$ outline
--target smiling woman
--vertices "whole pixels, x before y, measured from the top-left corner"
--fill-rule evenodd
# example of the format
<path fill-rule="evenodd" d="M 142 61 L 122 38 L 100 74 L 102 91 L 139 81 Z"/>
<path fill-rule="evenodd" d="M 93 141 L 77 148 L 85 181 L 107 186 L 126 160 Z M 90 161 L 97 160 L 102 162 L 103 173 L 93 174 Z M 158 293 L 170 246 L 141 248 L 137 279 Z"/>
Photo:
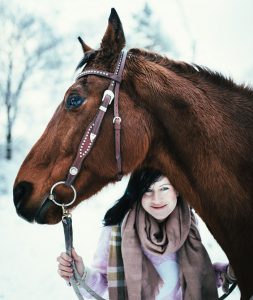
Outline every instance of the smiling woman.
<path fill-rule="evenodd" d="M 108 289 L 110 300 L 139 299 L 152 300 L 156 299 L 177 300 L 185 299 L 212 300 L 218 299 L 217 288 L 225 284 L 224 278 L 227 274 L 227 264 L 212 264 L 206 251 L 201 242 L 194 215 L 189 206 L 178 194 L 167 178 L 160 171 L 146 168 L 138 170 L 132 173 L 128 185 L 124 194 L 106 214 L 104 220 L 105 227 L 102 232 L 94 259 L 92 268 L 85 267 L 82 259 L 73 249 L 72 254 L 80 276 L 80 291 L 85 298 L 90 298 L 86 291 L 82 288 L 83 282 L 102 296 Z M 67 282 L 74 273 L 70 264 L 71 259 L 65 252 L 58 257 L 58 272 Z"/>
<path fill-rule="evenodd" d="M 176 206 L 177 202 L 177 196 L 178 194 L 174 188 L 166 177 L 161 177 L 158 181 L 153 183 L 147 191 L 143 194 L 142 201 L 142 205 L 145 210 L 159 222 L 161 222 L 165 220 L 169 214 L 173 211 Z"/>

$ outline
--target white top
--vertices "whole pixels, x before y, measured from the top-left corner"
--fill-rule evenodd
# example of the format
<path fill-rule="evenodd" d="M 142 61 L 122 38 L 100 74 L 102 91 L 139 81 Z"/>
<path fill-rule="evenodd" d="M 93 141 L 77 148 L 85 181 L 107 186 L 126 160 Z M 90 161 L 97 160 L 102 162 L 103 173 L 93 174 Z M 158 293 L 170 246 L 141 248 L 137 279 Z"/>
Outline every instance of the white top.
<path fill-rule="evenodd" d="M 106 226 L 102 230 L 91 268 L 85 267 L 87 273 L 85 281 L 87 285 L 95 291 L 101 296 L 108 299 L 107 268 L 108 261 L 109 257 L 109 243 L 111 236 L 111 226 Z M 161 257 L 149 254 L 144 251 L 144 253 L 152 263 L 155 268 L 162 279 L 164 283 L 157 296 L 155 300 L 182 300 L 182 293 L 179 280 L 179 266 L 177 260 L 177 253 L 170 254 L 165 257 Z M 85 299 L 91 299 L 92 297 L 82 288 L 79 289 Z"/>

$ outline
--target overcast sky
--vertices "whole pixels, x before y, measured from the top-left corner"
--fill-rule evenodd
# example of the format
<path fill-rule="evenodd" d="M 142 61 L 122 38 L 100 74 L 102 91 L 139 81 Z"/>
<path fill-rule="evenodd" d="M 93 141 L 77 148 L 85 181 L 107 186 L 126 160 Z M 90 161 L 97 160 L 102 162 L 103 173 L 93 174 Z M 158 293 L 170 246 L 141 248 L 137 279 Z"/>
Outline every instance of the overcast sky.
<path fill-rule="evenodd" d="M 159 22 L 166 36 L 171 39 L 177 49 L 178 56 L 174 58 L 203 65 L 221 72 L 227 76 L 231 76 L 236 82 L 241 83 L 253 84 L 253 0 L 248 0 L 152 0 L 147 1 L 154 12 L 154 18 Z M 65 72 L 59 72 L 58 78 L 62 84 L 58 86 L 58 92 L 45 90 L 55 87 L 53 82 L 48 82 L 34 88 L 33 81 L 26 85 L 22 98 L 22 109 L 25 115 L 29 113 L 35 125 L 36 134 L 31 144 L 32 145 L 41 134 L 57 105 L 61 101 L 66 90 L 70 85 L 73 78 L 73 72 L 82 55 L 81 48 L 77 40 L 78 35 L 82 36 L 88 45 L 94 48 L 98 47 L 106 28 L 111 8 L 115 7 L 121 19 L 126 36 L 131 35 L 133 24 L 133 14 L 139 12 L 144 6 L 145 0 L 128 1 L 124 0 L 60 0 L 45 0 L 41 1 L 27 0 L 20 1 L 12 0 L 15 7 L 19 6 L 26 11 L 40 16 L 46 20 L 54 29 L 55 34 L 66 41 L 67 36 L 67 47 L 71 52 L 70 57 L 62 57 Z M 21 110 L 15 128 L 15 135 L 21 137 L 27 133 L 26 123 L 23 119 Z M 197 45 L 193 61 L 192 45 L 193 41 Z M 40 111 L 40 120 L 37 119 L 36 109 Z"/>
<path fill-rule="evenodd" d="M 151 0 L 147 1 L 154 12 L 154 18 L 160 23 L 165 35 L 174 43 L 178 53 L 177 57 L 173 58 L 202 65 L 221 72 L 227 76 L 231 76 L 238 84 L 243 82 L 253 85 L 253 0 Z M 30 138 L 31 142 L 28 148 L 38 139 L 73 79 L 73 72 L 82 55 L 80 44 L 76 40 L 80 34 L 89 46 L 97 48 L 106 29 L 111 7 L 115 7 L 121 19 L 126 36 L 131 36 L 133 25 L 133 15 L 143 9 L 145 1 L 141 0 L 128 1 L 124 0 L 45 0 L 41 1 L 27 0 L 12 0 L 13 7 L 20 7 L 27 12 L 40 16 L 52 26 L 55 33 L 58 37 L 64 40 L 71 52 L 69 57 L 62 57 L 64 71 L 59 72 L 58 78 L 61 82 L 57 91 L 51 91 L 56 85 L 52 82 L 36 82 L 36 85 L 31 81 L 26 85 L 21 99 L 20 112 L 14 130 L 14 135 L 21 138 L 26 135 L 29 126 L 33 122 L 34 128 Z M 192 45 L 193 41 L 197 47 L 193 60 Z M 29 114 L 29 123 L 23 119 Z M 4 132 L 1 133 L 0 140 L 4 138 Z M 9 5 L 9 0 L 1 0 Z"/>
<path fill-rule="evenodd" d="M 196 43 L 196 51 L 195 62 L 213 68 L 233 77 L 237 80 L 249 81 L 253 79 L 252 71 L 253 67 L 253 27 L 252 23 L 253 15 L 253 0 L 162 0 L 158 1 L 152 0 L 148 2 L 154 11 L 156 19 L 160 21 L 163 28 L 168 35 L 175 42 L 182 60 L 192 61 L 192 54 L 191 43 L 193 39 Z M 119 0 L 93 0 L 89 1 L 85 0 L 64 0 L 58 1 L 47 0 L 41 1 L 23 0 L 21 5 L 28 10 L 35 12 L 43 16 L 47 21 L 56 26 L 58 34 L 63 36 L 67 33 L 73 35 L 73 46 L 75 41 L 76 36 L 80 34 L 87 39 L 87 43 L 97 46 L 105 30 L 111 7 L 115 7 L 122 21 L 126 36 L 130 33 L 132 22 L 132 14 L 139 11 L 144 5 L 144 0 L 127 1 Z"/>

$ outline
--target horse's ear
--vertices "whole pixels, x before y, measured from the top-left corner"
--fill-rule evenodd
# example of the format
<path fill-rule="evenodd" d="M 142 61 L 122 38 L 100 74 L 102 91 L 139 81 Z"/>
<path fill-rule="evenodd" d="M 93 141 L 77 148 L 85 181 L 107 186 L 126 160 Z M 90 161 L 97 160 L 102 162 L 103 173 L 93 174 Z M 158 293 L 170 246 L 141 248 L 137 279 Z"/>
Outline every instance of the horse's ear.
<path fill-rule="evenodd" d="M 105 33 L 101 43 L 101 49 L 110 52 L 119 53 L 125 45 L 125 38 L 122 25 L 119 17 L 115 9 L 113 8 L 112 7 L 110 16 L 108 22 L 108 26 Z"/>
<path fill-rule="evenodd" d="M 84 53 L 86 53 L 86 52 L 91 50 L 93 49 L 89 47 L 83 40 L 79 35 L 78 40 L 80 43 L 82 47 Z"/>

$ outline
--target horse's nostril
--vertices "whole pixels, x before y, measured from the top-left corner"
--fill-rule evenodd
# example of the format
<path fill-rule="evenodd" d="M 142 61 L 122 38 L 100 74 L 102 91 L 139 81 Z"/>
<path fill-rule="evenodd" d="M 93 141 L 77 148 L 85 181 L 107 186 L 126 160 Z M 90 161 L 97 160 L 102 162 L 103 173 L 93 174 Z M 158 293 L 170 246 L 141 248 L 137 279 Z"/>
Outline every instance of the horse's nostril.
<path fill-rule="evenodd" d="M 32 190 L 32 184 L 24 181 L 17 184 L 13 191 L 14 204 L 17 210 L 18 209 L 19 209 L 22 203 L 30 194 Z"/>

